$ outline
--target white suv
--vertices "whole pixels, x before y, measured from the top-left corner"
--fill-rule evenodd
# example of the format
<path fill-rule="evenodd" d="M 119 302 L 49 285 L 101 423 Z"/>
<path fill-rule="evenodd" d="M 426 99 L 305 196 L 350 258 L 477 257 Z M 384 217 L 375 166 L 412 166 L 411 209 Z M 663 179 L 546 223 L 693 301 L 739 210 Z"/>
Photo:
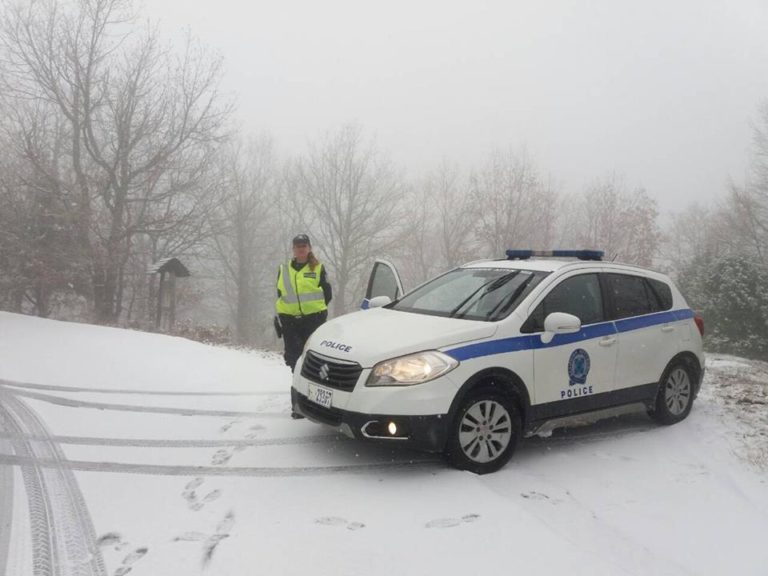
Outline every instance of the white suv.
<path fill-rule="evenodd" d="M 362 311 L 345 315 L 321 325 L 308 342 L 293 379 L 292 396 L 294 410 L 315 421 L 330 425 L 355 438 L 406 443 L 423 450 L 444 453 L 454 466 L 478 473 L 494 472 L 509 460 L 521 436 L 567 423 L 570 416 L 593 413 L 599 417 L 618 405 L 643 404 L 653 418 L 666 425 L 678 422 L 687 417 L 704 375 L 703 323 L 666 275 L 633 266 L 603 262 L 601 251 L 507 251 L 508 259 L 473 262 L 445 273 L 404 295 L 396 269 L 386 261 L 375 262 Z"/>

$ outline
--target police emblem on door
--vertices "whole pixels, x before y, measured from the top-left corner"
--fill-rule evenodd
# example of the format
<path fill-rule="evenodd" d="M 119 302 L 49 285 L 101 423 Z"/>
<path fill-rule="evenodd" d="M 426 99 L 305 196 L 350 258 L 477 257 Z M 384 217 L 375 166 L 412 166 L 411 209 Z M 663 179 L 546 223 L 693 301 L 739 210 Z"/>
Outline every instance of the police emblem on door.
<path fill-rule="evenodd" d="M 328 380 L 329 376 L 329 368 L 328 364 L 324 364 L 320 367 L 319 371 L 319 375 L 322 380 Z"/>
<path fill-rule="evenodd" d="M 589 355 L 584 349 L 576 349 L 571 355 L 568 364 L 569 383 L 571 386 L 578 385 L 583 385 L 586 383 L 588 374 L 590 370 L 591 364 Z"/>

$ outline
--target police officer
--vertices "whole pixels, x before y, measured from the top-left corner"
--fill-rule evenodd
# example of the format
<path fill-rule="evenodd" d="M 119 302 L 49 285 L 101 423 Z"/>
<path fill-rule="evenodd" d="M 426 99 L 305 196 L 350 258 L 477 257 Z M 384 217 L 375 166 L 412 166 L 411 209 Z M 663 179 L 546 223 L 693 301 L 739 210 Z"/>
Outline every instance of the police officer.
<path fill-rule="evenodd" d="M 284 357 L 286 363 L 293 371 L 298 360 L 302 353 L 304 345 L 315 329 L 327 320 L 327 306 L 332 297 L 332 288 L 328 281 L 324 266 L 318 261 L 313 253 L 309 237 L 305 234 L 300 234 L 293 238 L 293 259 L 281 265 L 278 272 L 276 309 L 285 346 Z"/>

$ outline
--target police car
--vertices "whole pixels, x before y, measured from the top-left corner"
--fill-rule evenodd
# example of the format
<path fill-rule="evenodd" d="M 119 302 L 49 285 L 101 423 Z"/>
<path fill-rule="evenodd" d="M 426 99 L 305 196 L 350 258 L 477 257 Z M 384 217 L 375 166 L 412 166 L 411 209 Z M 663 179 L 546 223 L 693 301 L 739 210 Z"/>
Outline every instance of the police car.
<path fill-rule="evenodd" d="M 508 462 L 520 437 L 567 424 L 574 415 L 609 415 L 619 406 L 638 404 L 661 424 L 673 424 L 687 418 L 702 381 L 705 364 L 702 348 L 703 324 L 668 276 L 635 266 L 605 262 L 600 251 L 509 251 L 506 259 L 472 262 L 447 272 L 405 294 L 396 270 L 388 261 L 375 262 L 362 311 L 341 316 L 321 326 L 308 341 L 295 373 L 291 392 L 294 410 L 314 421 L 330 425 L 355 438 L 407 444 L 420 449 L 443 453 L 453 466 L 478 473 L 494 472 Z"/>

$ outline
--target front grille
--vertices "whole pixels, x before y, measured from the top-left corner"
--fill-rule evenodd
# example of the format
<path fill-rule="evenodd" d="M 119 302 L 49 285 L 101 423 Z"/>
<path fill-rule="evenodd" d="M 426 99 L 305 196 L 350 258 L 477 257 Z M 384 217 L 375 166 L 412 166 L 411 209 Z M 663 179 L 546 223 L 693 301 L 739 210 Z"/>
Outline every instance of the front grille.
<path fill-rule="evenodd" d="M 302 367 L 301 375 L 309 380 L 323 385 L 332 388 L 344 391 L 352 391 L 360 376 L 362 368 L 358 363 L 329 358 L 318 354 L 311 351 L 307 351 Z"/>
<path fill-rule="evenodd" d="M 309 400 L 304 395 L 298 395 L 299 408 L 303 414 L 312 419 L 319 422 L 336 427 L 340 426 L 342 421 L 342 414 L 338 409 L 330 408 L 326 408 Z"/>

